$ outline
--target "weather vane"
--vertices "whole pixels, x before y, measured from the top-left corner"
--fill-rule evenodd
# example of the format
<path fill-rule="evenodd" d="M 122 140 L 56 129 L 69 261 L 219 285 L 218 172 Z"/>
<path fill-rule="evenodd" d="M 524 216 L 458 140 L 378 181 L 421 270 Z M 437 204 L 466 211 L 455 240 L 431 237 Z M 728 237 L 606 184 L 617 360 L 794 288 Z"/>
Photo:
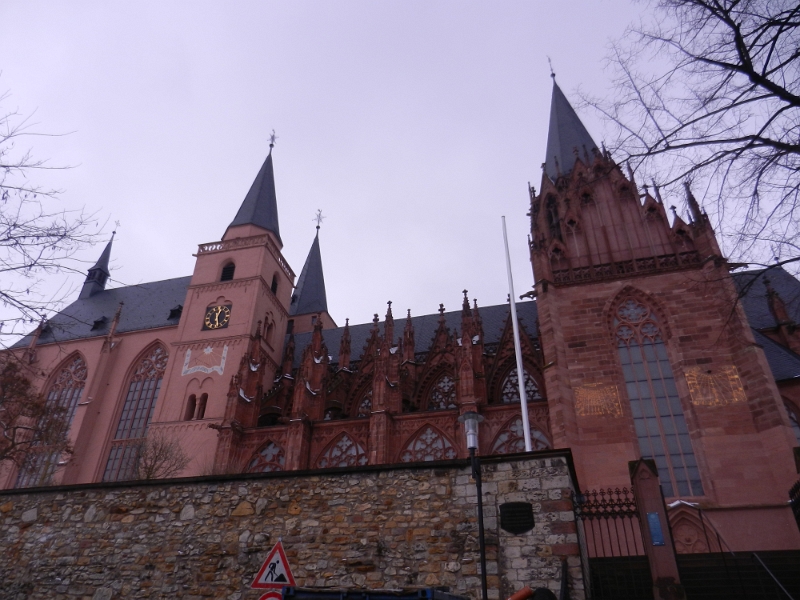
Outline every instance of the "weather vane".
<path fill-rule="evenodd" d="M 321 224 L 325 217 L 322 214 L 321 208 L 320 210 L 319 208 L 313 220 L 317 222 L 316 229 L 319 230 Z"/>
<path fill-rule="evenodd" d="M 553 67 L 552 62 L 549 56 L 547 56 L 548 63 L 550 67 L 550 75 L 555 81 L 556 74 L 554 71 Z"/>
<path fill-rule="evenodd" d="M 120 221 L 118 220 L 116 220 L 114 229 L 112 232 L 112 241 L 114 237 L 117 231 L 116 231 L 120 226 Z"/>
<path fill-rule="evenodd" d="M 274 129 L 273 129 L 270 136 L 270 145 L 269 143 L 270 148 L 273 148 L 278 137 L 277 137 Z"/>

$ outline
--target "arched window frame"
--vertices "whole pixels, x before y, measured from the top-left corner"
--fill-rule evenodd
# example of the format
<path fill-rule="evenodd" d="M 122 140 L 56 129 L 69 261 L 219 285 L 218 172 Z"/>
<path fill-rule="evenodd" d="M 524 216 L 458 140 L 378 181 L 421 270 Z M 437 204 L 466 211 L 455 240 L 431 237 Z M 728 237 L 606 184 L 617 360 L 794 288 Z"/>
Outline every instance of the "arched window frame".
<path fill-rule="evenodd" d="M 361 388 L 355 398 L 351 412 L 352 417 L 357 418 L 369 418 L 372 411 L 372 401 L 373 391 L 371 382 L 366 386 Z"/>
<path fill-rule="evenodd" d="M 271 440 L 260 447 L 253 455 L 247 466 L 246 472 L 251 473 L 277 472 L 285 470 L 285 454 L 283 448 Z"/>
<path fill-rule="evenodd" d="M 220 278 L 220 282 L 230 281 L 234 279 L 236 264 L 232 261 L 227 261 L 224 265 L 221 270 Z"/>
<path fill-rule="evenodd" d="M 448 369 L 442 369 L 433 377 L 431 382 L 427 387 L 425 395 L 425 404 L 426 410 L 433 411 L 457 409 L 457 404 L 456 379 L 453 373 Z"/>
<path fill-rule="evenodd" d="M 405 443 L 398 456 L 398 462 L 421 462 L 456 459 L 457 455 L 456 445 L 448 436 L 432 425 L 426 424 L 419 428 Z"/>
<path fill-rule="evenodd" d="M 342 432 L 331 441 L 320 454 L 316 462 L 316 468 L 340 468 L 366 465 L 368 461 L 366 450 L 360 442 L 346 432 Z"/>
<path fill-rule="evenodd" d="M 78 352 L 66 358 L 55 370 L 45 389 L 46 405 L 49 411 L 57 411 L 63 414 L 63 430 L 55 435 L 67 437 L 80 399 L 83 393 L 87 379 L 88 370 L 83 356 Z M 34 440 L 32 449 L 23 466 L 18 470 L 15 486 L 16 488 L 50 484 L 61 456 L 61 451 L 53 451 L 52 447 L 42 446 Z"/>
<path fill-rule="evenodd" d="M 696 455 L 692 444 L 667 345 L 670 334 L 667 320 L 657 304 L 643 294 L 633 290 L 624 290 L 613 302 L 610 317 L 612 339 L 617 351 L 623 385 L 631 409 L 641 457 L 655 460 L 664 495 L 668 497 L 703 496 L 704 491 Z"/>
<path fill-rule="evenodd" d="M 134 362 L 126 381 L 122 405 L 103 476 L 103 481 L 121 481 L 135 478 L 139 450 L 144 439 L 157 402 L 169 355 L 165 345 L 158 341 L 140 354 Z"/>

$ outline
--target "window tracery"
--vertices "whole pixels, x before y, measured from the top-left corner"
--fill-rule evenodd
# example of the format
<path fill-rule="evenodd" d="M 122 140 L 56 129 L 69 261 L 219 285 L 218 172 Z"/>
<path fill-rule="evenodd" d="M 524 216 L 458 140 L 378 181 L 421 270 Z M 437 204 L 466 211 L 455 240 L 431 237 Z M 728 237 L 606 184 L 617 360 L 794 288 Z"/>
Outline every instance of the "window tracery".
<path fill-rule="evenodd" d="M 128 390 L 103 477 L 103 481 L 119 481 L 133 478 L 135 474 L 141 442 L 145 435 L 153 413 L 160 389 L 169 354 L 163 346 L 157 344 L 138 364 L 130 380 Z"/>
<path fill-rule="evenodd" d="M 400 458 L 400 462 L 417 462 L 441 460 L 454 459 L 457 455 L 456 451 L 452 443 L 443 435 L 431 426 L 428 426 L 412 439 L 401 453 Z"/>
<path fill-rule="evenodd" d="M 336 442 L 328 446 L 328 447 L 318 461 L 317 466 L 321 468 L 347 467 L 365 465 L 367 464 L 367 456 L 364 448 L 345 433 L 340 436 Z"/>
<path fill-rule="evenodd" d="M 372 395 L 373 391 L 371 387 L 369 387 L 362 396 L 358 406 L 357 415 L 355 415 L 359 418 L 365 418 L 370 416 L 372 408 Z"/>
<path fill-rule="evenodd" d="M 508 373 L 504 379 L 501 388 L 501 399 L 502 403 L 520 403 L 518 371 L 514 366 Z M 527 370 L 523 369 L 526 396 L 528 401 L 539 401 L 543 399 L 540 392 L 539 387 L 534 378 L 529 374 Z"/>
<path fill-rule="evenodd" d="M 271 440 L 267 445 L 262 448 L 253 458 L 248 465 L 247 472 L 254 473 L 259 473 L 283 471 L 285 463 L 285 456 L 282 448 L 273 442 Z"/>
<path fill-rule="evenodd" d="M 456 408 L 456 389 L 454 380 L 449 374 L 445 373 L 440 376 L 431 388 L 429 393 L 427 406 L 429 410 L 443 410 Z"/>
<path fill-rule="evenodd" d="M 650 308 L 635 298 L 629 297 L 617 305 L 613 321 L 615 337 L 642 457 L 654 459 L 665 496 L 695 496 L 704 494 L 696 458 L 694 454 L 684 414 L 658 318 Z"/>
<path fill-rule="evenodd" d="M 490 454 L 507 454 L 525 451 L 524 433 L 522 417 L 515 417 L 502 428 L 496 437 L 491 450 Z M 531 435 L 531 440 L 532 450 L 541 450 L 550 448 L 550 445 L 545 436 L 538 430 L 532 428 Z"/>
<path fill-rule="evenodd" d="M 64 423 L 63 435 L 67 434 L 74 417 L 78 402 L 85 386 L 87 375 L 87 367 L 81 356 L 75 356 L 69 363 L 62 367 L 51 384 L 46 396 L 47 409 L 57 411 L 63 414 Z M 49 484 L 54 474 L 61 455 L 60 452 L 52 452 L 40 447 L 40 449 L 33 450 L 23 466 L 19 470 L 15 486 L 24 487 Z"/>

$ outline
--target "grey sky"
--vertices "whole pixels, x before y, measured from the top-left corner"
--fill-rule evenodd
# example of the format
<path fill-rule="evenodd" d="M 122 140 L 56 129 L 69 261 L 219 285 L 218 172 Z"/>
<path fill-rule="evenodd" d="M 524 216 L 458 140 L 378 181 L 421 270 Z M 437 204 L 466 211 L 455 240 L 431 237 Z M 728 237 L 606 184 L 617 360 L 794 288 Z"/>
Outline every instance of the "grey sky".
<path fill-rule="evenodd" d="M 392 299 L 395 315 L 433 313 L 441 302 L 450 310 L 458 308 L 463 288 L 482 305 L 504 303 L 507 291 L 500 216 L 507 217 L 517 294 L 530 290 L 532 278 L 525 237 L 529 231 L 527 181 L 540 187 L 551 87 L 546 56 L 550 55 L 567 96 L 579 85 L 598 94 L 608 89 L 602 60 L 609 39 L 619 35 L 636 14 L 627 0 L 544 0 L 523 2 L 147 2 L 117 3 L 3 2 L 0 6 L 0 89 L 13 93 L 5 107 L 33 113 L 40 131 L 72 134 L 33 142 L 36 156 L 76 168 L 42 176 L 42 181 L 66 190 L 62 197 L 67 206 L 85 206 L 110 222 L 121 221 L 112 257 L 112 286 L 191 275 L 197 244 L 218 240 L 234 215 L 267 154 L 271 129 L 279 135 L 274 157 L 283 252 L 298 275 L 314 235 L 313 215 L 319 207 L 325 216 L 320 238 L 330 311 L 337 323 L 368 321 Z M 589 131 L 598 142 L 603 137 L 598 121 L 582 113 Z M 94 247 L 83 258 L 93 263 L 102 248 Z"/>

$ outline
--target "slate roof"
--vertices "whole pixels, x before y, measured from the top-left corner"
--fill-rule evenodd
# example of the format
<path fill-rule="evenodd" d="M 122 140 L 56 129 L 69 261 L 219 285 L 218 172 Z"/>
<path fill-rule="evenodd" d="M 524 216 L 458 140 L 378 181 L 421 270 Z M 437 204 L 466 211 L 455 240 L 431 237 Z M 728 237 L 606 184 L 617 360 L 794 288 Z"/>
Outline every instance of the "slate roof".
<path fill-rule="evenodd" d="M 233 220 L 229 226 L 253 224 L 271 232 L 277 236 L 278 240 L 282 242 L 280 237 L 272 155 L 270 148 L 270 152 Z"/>
<path fill-rule="evenodd" d="M 478 307 L 483 323 L 485 345 L 495 344 L 499 342 L 510 311 L 508 304 Z M 414 329 L 415 353 L 427 353 L 438 327 L 439 313 L 411 317 Z M 535 300 L 517 303 L 517 313 L 521 329 L 531 338 L 538 338 L 537 320 L 538 314 Z M 373 322 L 355 325 L 350 325 L 351 347 L 351 361 L 358 361 L 370 335 Z M 338 363 L 340 345 L 344 327 L 339 327 L 334 329 L 323 330 L 322 335 L 332 362 Z M 295 334 L 294 368 L 298 367 L 303 349 L 311 342 L 312 332 Z M 461 310 L 444 313 L 445 323 L 451 334 L 461 329 L 462 315 Z M 402 338 L 406 320 L 405 315 L 394 319 L 394 330 L 395 340 Z M 378 323 L 380 335 L 383 335 L 385 320 Z"/>
<path fill-rule="evenodd" d="M 89 338 L 106 335 L 120 302 L 124 302 L 117 330 L 120 333 L 144 330 L 177 325 L 180 318 L 169 319 L 170 311 L 179 305 L 183 305 L 191 278 L 190 276 L 101 291 L 88 298 L 78 299 L 49 320 L 47 329 L 42 333 L 37 343 L 42 344 Z M 17 343 L 14 347 L 24 347 L 30 344 L 31 333 Z M 105 322 L 93 329 L 95 322 L 105 317 Z"/>
<path fill-rule="evenodd" d="M 768 278 L 772 287 L 779 295 L 785 304 L 789 315 L 796 323 L 800 324 L 800 281 L 780 267 L 731 274 L 740 293 L 745 290 L 741 300 L 742 304 L 751 327 L 761 330 L 777 327 L 777 323 L 769 308 L 766 286 L 764 276 Z"/>
<path fill-rule="evenodd" d="M 296 315 L 323 312 L 327 312 L 327 301 L 319 242 L 319 232 L 318 230 L 300 275 L 289 310 L 289 315 Z"/>
<path fill-rule="evenodd" d="M 592 150 L 598 147 L 561 90 L 554 80 L 552 93 L 550 119 L 545 162 L 545 172 L 555 182 L 559 171 L 562 175 L 566 175 L 573 169 L 576 159 L 573 148 L 577 148 L 581 159 L 584 155 L 584 149 L 591 156 Z M 555 165 L 558 160 L 558 169 Z"/>
<path fill-rule="evenodd" d="M 776 382 L 783 381 L 800 377 L 800 356 L 784 346 L 776 342 L 754 329 L 753 332 L 757 343 L 762 346 L 769 364 L 772 374 Z"/>

